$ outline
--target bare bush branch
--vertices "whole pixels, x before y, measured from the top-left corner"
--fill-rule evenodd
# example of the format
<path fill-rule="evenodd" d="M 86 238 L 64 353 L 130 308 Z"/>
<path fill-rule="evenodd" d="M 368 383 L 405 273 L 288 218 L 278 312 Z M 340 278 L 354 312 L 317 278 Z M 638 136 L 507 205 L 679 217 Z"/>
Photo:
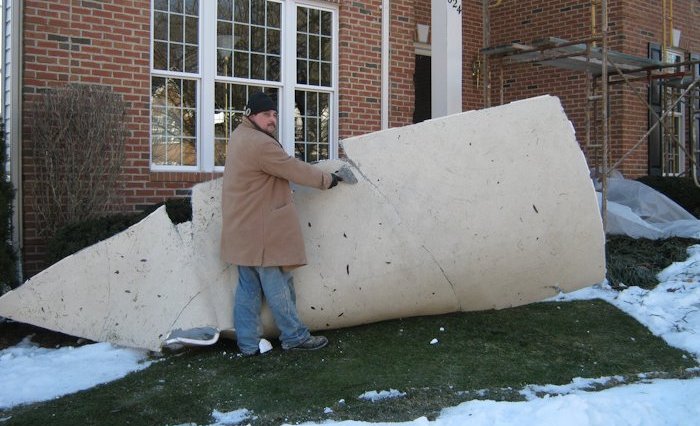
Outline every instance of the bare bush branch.
<path fill-rule="evenodd" d="M 32 128 L 33 158 L 36 168 L 36 181 L 31 186 L 35 210 L 39 219 L 41 234 L 53 234 L 60 226 L 106 214 L 115 201 L 120 174 L 125 155 L 124 148 L 127 132 L 125 124 L 126 105 L 119 95 L 104 87 L 88 85 L 69 85 L 62 88 L 47 91 L 33 106 L 34 124 Z"/>

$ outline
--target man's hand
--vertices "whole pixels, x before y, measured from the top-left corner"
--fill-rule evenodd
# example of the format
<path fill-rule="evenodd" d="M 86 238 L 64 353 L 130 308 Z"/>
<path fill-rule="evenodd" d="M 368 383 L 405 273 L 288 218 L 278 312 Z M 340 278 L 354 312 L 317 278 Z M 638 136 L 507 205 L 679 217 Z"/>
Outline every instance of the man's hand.
<path fill-rule="evenodd" d="M 343 178 L 339 176 L 334 173 L 331 173 L 332 179 L 332 181 L 329 187 L 329 189 L 334 187 L 339 183 L 337 182 L 343 181 Z"/>
<path fill-rule="evenodd" d="M 339 169 L 333 173 L 342 179 L 340 180 L 347 184 L 353 184 L 357 183 L 357 180 L 350 168 L 349 168 L 347 164 L 345 164 Z"/>

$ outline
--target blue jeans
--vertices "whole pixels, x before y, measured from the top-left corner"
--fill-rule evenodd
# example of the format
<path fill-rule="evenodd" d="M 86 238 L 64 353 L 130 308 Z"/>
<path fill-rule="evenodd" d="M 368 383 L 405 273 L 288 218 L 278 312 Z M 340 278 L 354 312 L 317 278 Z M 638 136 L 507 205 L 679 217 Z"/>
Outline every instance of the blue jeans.
<path fill-rule="evenodd" d="M 310 333 L 307 327 L 299 319 L 296 308 L 296 297 L 291 273 L 283 271 L 281 267 L 238 266 L 239 279 L 234 302 L 234 323 L 239 348 L 243 353 L 251 354 L 257 351 L 262 332 L 260 320 L 263 293 L 280 333 L 280 339 L 283 348 L 287 349 L 299 345 L 310 337 Z"/>

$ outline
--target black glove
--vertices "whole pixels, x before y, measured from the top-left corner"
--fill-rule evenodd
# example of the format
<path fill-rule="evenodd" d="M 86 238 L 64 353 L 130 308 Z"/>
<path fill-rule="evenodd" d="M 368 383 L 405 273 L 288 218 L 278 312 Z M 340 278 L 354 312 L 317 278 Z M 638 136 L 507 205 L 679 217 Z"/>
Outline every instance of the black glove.
<path fill-rule="evenodd" d="M 339 176 L 334 173 L 331 173 L 332 179 L 332 181 L 329 187 L 329 189 L 335 187 L 338 183 L 339 182 L 344 180 Z"/>

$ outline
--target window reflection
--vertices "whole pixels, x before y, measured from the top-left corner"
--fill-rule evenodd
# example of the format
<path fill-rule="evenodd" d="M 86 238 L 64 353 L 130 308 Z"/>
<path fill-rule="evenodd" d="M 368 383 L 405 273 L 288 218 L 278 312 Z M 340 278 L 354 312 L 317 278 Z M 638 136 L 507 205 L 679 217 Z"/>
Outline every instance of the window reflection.
<path fill-rule="evenodd" d="M 297 83 L 323 86 L 328 87 L 332 86 L 332 73 L 330 72 L 332 63 L 332 39 L 331 28 L 332 16 L 331 12 L 310 8 L 298 7 L 297 12 Z"/>
<path fill-rule="evenodd" d="M 153 47 L 152 56 L 154 69 L 178 72 L 197 73 L 199 69 L 198 59 L 199 51 L 199 31 L 198 0 L 172 0 L 170 1 L 155 1 L 153 15 Z"/>
<path fill-rule="evenodd" d="M 215 123 L 215 166 L 224 166 L 226 157 L 226 149 L 230 136 L 233 131 L 242 121 L 244 109 L 249 95 L 258 91 L 264 91 L 274 100 L 278 100 L 278 89 L 254 85 L 250 85 L 219 82 L 215 84 L 215 113 L 214 117 Z"/>
<path fill-rule="evenodd" d="M 294 118 L 295 130 L 295 157 L 303 161 L 312 162 L 330 158 L 330 141 L 329 137 L 330 117 L 330 94 L 321 92 L 305 91 L 297 90 L 295 94 L 295 114 Z"/>
<path fill-rule="evenodd" d="M 196 81 L 175 78 L 153 77 L 151 85 L 151 126 L 152 144 L 151 155 L 153 164 L 160 165 L 197 166 L 196 138 L 197 128 L 196 97 Z"/>
<path fill-rule="evenodd" d="M 271 81 L 281 81 L 281 5 L 276 2 L 265 0 L 219 0 L 217 10 L 217 75 L 224 77 L 246 78 Z"/>

